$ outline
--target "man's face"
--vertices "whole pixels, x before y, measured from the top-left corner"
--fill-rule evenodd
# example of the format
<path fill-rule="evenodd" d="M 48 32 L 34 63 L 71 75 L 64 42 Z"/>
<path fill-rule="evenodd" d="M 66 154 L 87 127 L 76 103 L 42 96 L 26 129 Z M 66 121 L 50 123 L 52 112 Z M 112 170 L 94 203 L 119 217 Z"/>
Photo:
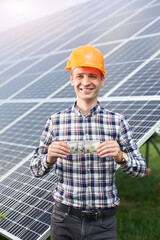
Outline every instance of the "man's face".
<path fill-rule="evenodd" d="M 99 87 L 104 85 L 104 77 L 98 69 L 89 67 L 78 67 L 74 69 L 71 74 L 71 83 L 73 87 L 74 85 L 75 92 L 77 96 L 77 99 L 86 101 L 95 100 L 97 101 L 99 90 L 101 88 Z"/>

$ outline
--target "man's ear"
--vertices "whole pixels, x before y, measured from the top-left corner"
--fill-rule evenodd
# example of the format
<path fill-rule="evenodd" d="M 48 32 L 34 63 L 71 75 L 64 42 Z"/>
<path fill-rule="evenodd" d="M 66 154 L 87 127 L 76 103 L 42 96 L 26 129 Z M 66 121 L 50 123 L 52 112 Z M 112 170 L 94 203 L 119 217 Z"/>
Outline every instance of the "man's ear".
<path fill-rule="evenodd" d="M 73 87 L 73 76 L 71 72 L 70 77 L 70 82 Z"/>
<path fill-rule="evenodd" d="M 104 86 L 105 76 L 102 76 L 101 79 L 101 86 Z"/>

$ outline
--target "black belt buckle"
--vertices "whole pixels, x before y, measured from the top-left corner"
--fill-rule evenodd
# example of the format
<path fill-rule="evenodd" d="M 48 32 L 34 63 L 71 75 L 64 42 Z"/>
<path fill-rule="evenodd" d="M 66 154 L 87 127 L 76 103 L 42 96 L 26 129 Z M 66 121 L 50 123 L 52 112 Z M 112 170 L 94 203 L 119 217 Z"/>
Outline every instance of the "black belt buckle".
<path fill-rule="evenodd" d="M 94 211 L 81 211 L 81 217 L 80 215 L 81 220 L 85 220 L 83 219 L 88 220 L 92 220 L 96 221 L 98 218 L 98 212 Z"/>

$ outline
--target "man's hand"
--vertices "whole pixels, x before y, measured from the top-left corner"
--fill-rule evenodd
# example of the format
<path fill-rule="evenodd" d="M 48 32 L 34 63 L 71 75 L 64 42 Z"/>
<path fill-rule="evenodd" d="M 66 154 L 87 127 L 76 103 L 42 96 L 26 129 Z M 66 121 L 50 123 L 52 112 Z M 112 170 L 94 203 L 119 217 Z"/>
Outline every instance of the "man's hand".
<path fill-rule="evenodd" d="M 97 150 L 98 156 L 102 158 L 107 157 L 113 157 L 115 161 L 116 162 L 117 162 L 121 161 L 122 155 L 122 154 L 119 144 L 118 145 L 117 141 L 108 141 L 101 143 L 97 148 Z"/>
<path fill-rule="evenodd" d="M 47 163 L 52 163 L 56 162 L 57 158 L 65 158 L 69 155 L 70 151 L 70 148 L 68 144 L 64 142 L 58 141 L 56 141 L 54 142 L 49 145 L 47 158 L 46 162 L 47 160 Z"/>

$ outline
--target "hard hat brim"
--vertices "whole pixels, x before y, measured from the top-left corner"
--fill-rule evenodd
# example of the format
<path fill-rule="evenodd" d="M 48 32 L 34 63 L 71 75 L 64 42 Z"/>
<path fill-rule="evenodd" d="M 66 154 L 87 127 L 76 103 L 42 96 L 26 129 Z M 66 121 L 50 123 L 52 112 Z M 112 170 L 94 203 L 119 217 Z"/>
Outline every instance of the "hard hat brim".
<path fill-rule="evenodd" d="M 71 69 L 71 67 L 67 67 L 66 65 L 65 70 L 71 71 L 75 68 L 78 67 L 89 67 L 94 68 L 99 70 L 104 74 L 108 73 L 103 69 L 92 66 L 88 65 L 85 65 L 81 66 L 76 66 L 74 67 L 74 65 Z"/>

